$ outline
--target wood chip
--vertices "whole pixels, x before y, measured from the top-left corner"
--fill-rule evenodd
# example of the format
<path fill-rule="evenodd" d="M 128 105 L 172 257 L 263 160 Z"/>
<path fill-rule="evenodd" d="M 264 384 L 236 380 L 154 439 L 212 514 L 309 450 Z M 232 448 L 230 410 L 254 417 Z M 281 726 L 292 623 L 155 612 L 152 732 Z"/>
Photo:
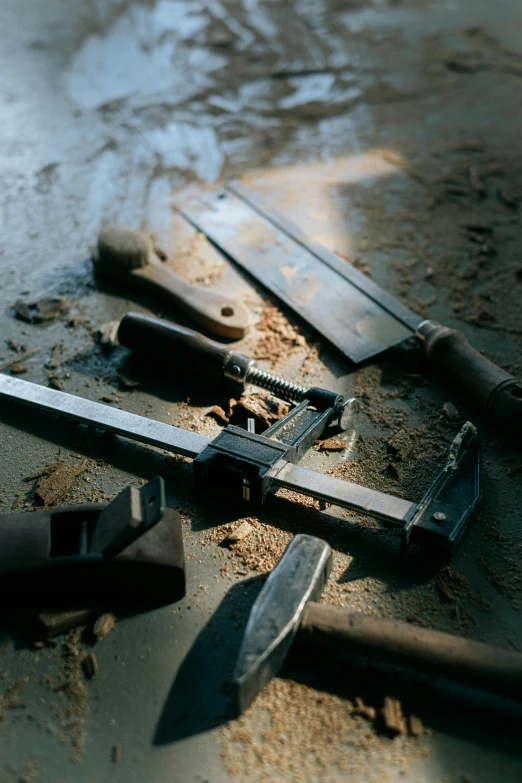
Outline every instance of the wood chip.
<path fill-rule="evenodd" d="M 117 339 L 120 321 L 116 320 L 101 325 L 97 330 L 95 334 L 95 339 L 105 348 L 111 349 L 119 345 L 118 338 Z"/>
<path fill-rule="evenodd" d="M 407 729 L 406 720 L 403 714 L 401 702 L 394 697 L 386 696 L 384 700 L 384 704 L 382 710 L 382 715 L 387 731 L 394 736 L 407 734 Z"/>
<path fill-rule="evenodd" d="M 28 370 L 27 366 L 23 365 L 15 364 L 10 369 L 10 373 L 13 375 L 23 374 L 27 372 Z"/>
<path fill-rule="evenodd" d="M 132 379 L 118 372 L 118 380 L 122 389 L 127 390 L 131 390 L 137 388 L 142 384 L 141 380 Z"/>
<path fill-rule="evenodd" d="M 97 659 L 95 653 L 91 653 L 83 658 L 82 663 L 82 667 L 84 671 L 85 675 L 88 679 L 93 679 L 98 673 L 99 669 Z"/>
<path fill-rule="evenodd" d="M 117 401 L 108 395 L 102 395 L 99 399 L 107 403 L 114 403 Z"/>
<path fill-rule="evenodd" d="M 115 744 L 112 748 L 111 755 L 111 759 L 113 764 L 115 764 L 115 765 L 120 763 L 121 755 L 121 751 L 120 746 L 119 744 Z"/>
<path fill-rule="evenodd" d="M 49 610 L 38 613 L 37 620 L 40 627 L 38 631 L 45 641 L 64 632 L 85 624 L 93 617 L 93 609 L 77 609 L 66 611 L 57 611 Z"/>
<path fill-rule="evenodd" d="M 319 448 L 320 451 L 335 452 L 344 451 L 347 446 L 346 442 L 335 438 L 331 438 L 320 443 Z"/>
<path fill-rule="evenodd" d="M 16 316 L 25 321 L 32 324 L 53 320 L 68 312 L 70 308 L 70 304 L 66 299 L 59 297 L 45 297 L 37 301 L 28 301 L 18 300 L 14 306 Z"/>
<path fill-rule="evenodd" d="M 376 717 L 376 710 L 373 706 L 366 705 L 360 697 L 355 697 L 355 705 L 353 710 L 353 714 L 360 715 L 370 721 L 374 721 Z"/>
<path fill-rule="evenodd" d="M 455 405 L 451 402 L 446 402 L 443 406 L 444 414 L 450 419 L 454 420 L 459 418 L 459 413 Z"/>
<path fill-rule="evenodd" d="M 48 387 L 59 390 L 63 390 L 63 386 L 59 380 L 55 377 L 51 377 L 49 380 Z"/>
<path fill-rule="evenodd" d="M 206 414 L 208 416 L 214 418 L 217 423 L 225 426 L 230 422 L 225 412 L 221 407 L 216 405 L 211 408 Z"/>
<path fill-rule="evenodd" d="M 244 539 L 252 533 L 254 527 L 245 521 L 236 528 L 223 539 L 222 544 L 224 546 L 229 546 L 238 542 Z"/>
<path fill-rule="evenodd" d="M 410 715 L 408 719 L 408 726 L 410 735 L 416 737 L 421 737 L 424 733 L 424 727 L 421 719 L 414 715 Z"/>
<path fill-rule="evenodd" d="M 18 353 L 21 349 L 21 346 L 13 341 L 10 337 L 7 341 L 7 343 L 8 347 Z"/>
<path fill-rule="evenodd" d="M 51 358 L 47 366 L 51 369 L 56 369 L 60 364 L 60 357 L 62 345 L 63 344 L 59 343 L 54 346 Z"/>
<path fill-rule="evenodd" d="M 12 506 L 12 510 L 17 510 L 25 499 L 25 497 L 24 493 L 19 493 L 21 494 L 18 494 Z"/>
<path fill-rule="evenodd" d="M 53 505 L 63 498 L 70 490 L 76 478 L 87 469 L 87 460 L 79 466 L 70 466 L 63 464 L 46 477 L 41 480 L 37 489 L 36 494 L 37 499 L 46 506 Z"/>
<path fill-rule="evenodd" d="M 437 591 L 442 602 L 447 603 L 453 603 L 453 604 L 457 602 L 457 597 L 451 587 L 444 582 L 437 582 L 436 587 Z"/>
<path fill-rule="evenodd" d="M 39 478 L 43 476 L 48 476 L 55 471 L 65 464 L 60 460 L 56 460 L 58 461 L 53 462 L 39 470 L 23 478 L 24 481 L 30 481 Z"/>
<path fill-rule="evenodd" d="M 12 367 L 17 364 L 18 364 L 36 353 L 40 349 L 37 347 L 26 351 L 16 356 L 0 365 L 0 372 Z"/>
<path fill-rule="evenodd" d="M 93 633 L 98 641 L 106 636 L 114 629 L 116 622 L 116 618 L 114 614 L 110 613 L 105 613 L 98 617 L 93 626 Z"/>

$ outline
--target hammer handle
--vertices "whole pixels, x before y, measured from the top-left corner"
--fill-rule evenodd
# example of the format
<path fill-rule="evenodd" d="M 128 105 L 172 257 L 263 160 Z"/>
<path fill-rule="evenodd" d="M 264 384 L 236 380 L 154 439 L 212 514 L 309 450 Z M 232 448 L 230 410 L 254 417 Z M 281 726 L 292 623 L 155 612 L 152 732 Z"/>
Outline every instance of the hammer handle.
<path fill-rule="evenodd" d="M 352 613 L 340 607 L 309 603 L 304 612 L 299 631 L 299 640 L 333 650 L 339 654 L 348 653 L 418 671 L 426 674 L 444 678 L 494 694 L 522 700 L 522 654 L 399 621 L 382 619 L 360 613 Z"/>

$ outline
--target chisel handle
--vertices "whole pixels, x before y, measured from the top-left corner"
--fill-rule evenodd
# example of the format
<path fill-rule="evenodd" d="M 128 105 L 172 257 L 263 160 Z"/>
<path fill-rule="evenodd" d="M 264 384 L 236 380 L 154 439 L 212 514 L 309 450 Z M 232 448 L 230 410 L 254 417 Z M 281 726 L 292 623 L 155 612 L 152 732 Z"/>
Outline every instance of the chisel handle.
<path fill-rule="evenodd" d="M 518 380 L 486 358 L 472 347 L 464 335 L 459 331 L 442 326 L 433 321 L 423 321 L 417 329 L 417 334 L 423 342 L 426 355 L 449 380 L 453 380 L 477 402 L 493 422 L 515 435 L 522 436 L 522 381 Z"/>
<path fill-rule="evenodd" d="M 492 694 L 522 700 L 522 654 L 399 621 L 389 620 L 352 612 L 340 607 L 309 603 L 305 609 L 299 631 L 299 642 L 305 641 L 324 648 L 330 648 L 338 654 L 350 654 L 402 667 L 429 675 L 444 678 Z"/>
<path fill-rule="evenodd" d="M 182 376 L 185 371 L 192 372 L 215 381 L 225 378 L 225 368 L 231 357 L 238 356 L 250 363 L 253 361 L 235 352 L 228 346 L 207 338 L 198 332 L 164 320 L 141 314 L 129 313 L 121 321 L 118 333 L 119 342 L 142 356 L 162 363 L 164 369 Z"/>

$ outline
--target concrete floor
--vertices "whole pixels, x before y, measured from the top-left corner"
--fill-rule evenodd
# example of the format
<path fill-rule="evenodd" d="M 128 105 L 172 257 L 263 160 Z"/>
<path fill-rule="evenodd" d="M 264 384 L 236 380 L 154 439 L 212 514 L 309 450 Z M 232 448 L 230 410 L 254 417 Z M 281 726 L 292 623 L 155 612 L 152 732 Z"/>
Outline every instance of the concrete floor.
<path fill-rule="evenodd" d="M 96 399 L 117 389 L 116 371 L 126 359 L 121 349 L 109 357 L 93 344 L 89 329 L 57 321 L 43 326 L 27 325 L 13 317 L 14 300 L 50 291 L 70 298 L 72 313 L 96 326 L 132 310 L 159 312 L 156 303 L 112 286 L 98 290 L 88 258 L 101 225 L 112 222 L 149 228 L 167 251 L 178 251 L 173 205 L 201 186 L 239 175 L 328 247 L 367 263 L 375 280 L 393 287 L 411 307 L 459 327 L 494 360 L 520 374 L 522 370 L 520 301 L 520 213 L 495 196 L 495 188 L 522 193 L 521 139 L 522 15 L 518 1 L 382 0 L 271 2 L 267 0 L 166 0 L 134 2 L 115 0 L 3 0 L 0 10 L 1 201 L 0 362 L 11 357 L 7 339 L 40 349 L 28 362 L 27 381 L 47 383 L 45 364 L 55 343 L 64 342 L 62 381 L 67 391 Z M 97 651 L 101 675 L 90 685 L 86 754 L 77 765 L 70 761 L 70 742 L 60 737 L 53 718 L 53 699 L 40 680 L 58 667 L 56 651 L 28 651 L 9 638 L 0 652 L 0 671 L 6 686 L 26 674 L 25 710 L 11 711 L 0 725 L 0 781 L 225 781 L 217 716 L 225 701 L 217 685 L 228 675 L 238 641 L 237 613 L 245 614 L 257 585 L 235 588 L 234 601 L 220 603 L 232 585 L 213 546 L 201 546 L 206 528 L 237 518 L 227 509 L 194 512 L 187 473 L 156 452 L 31 416 L 8 411 L 0 426 L 0 494 L 5 511 L 27 487 L 22 478 L 62 455 L 68 461 L 83 453 L 95 462 L 88 475 L 93 484 L 71 492 L 70 502 L 97 493 L 108 498 L 127 483 L 166 474 L 170 503 L 186 509 L 185 532 L 190 595 L 180 605 L 123 621 Z M 471 411 L 486 441 L 486 506 L 455 564 L 489 603 L 489 611 L 477 609 L 471 635 L 519 649 L 522 642 L 519 602 L 522 585 L 520 519 L 520 456 Z M 417 760 L 406 773 L 391 767 L 391 779 L 449 781 L 519 781 L 522 775 L 517 728 L 482 715 L 459 714 L 432 720 L 431 755 Z M 153 383 L 124 397 L 122 407 L 183 426 L 183 401 L 190 393 L 196 412 L 216 403 L 211 393 L 195 396 L 186 382 Z M 494 225 L 497 253 L 464 288 L 463 224 Z M 461 402 L 432 378 L 400 403 L 412 426 L 422 427 L 425 403 Z M 322 345 L 316 381 L 344 391 L 357 385 L 359 375 L 336 354 Z M 226 264 L 218 284 L 237 290 L 258 313 L 265 295 L 231 266 L 207 253 L 195 272 Z M 392 584 L 403 567 L 396 551 L 372 559 L 355 545 L 348 553 L 362 573 Z M 469 316 L 491 277 L 495 279 L 487 325 Z M 359 429 L 385 441 L 391 433 L 363 415 Z M 383 387 L 401 382 L 391 362 L 378 363 Z M 470 195 L 469 172 L 478 167 L 488 192 Z M 209 667 L 208 640 L 217 632 L 221 641 Z M 328 459 L 314 452 L 308 463 L 327 470 Z M 122 745 L 122 763 L 111 765 L 111 747 Z M 439 625 L 457 631 L 443 606 Z M 278 369 L 292 377 L 299 356 Z M 202 418 L 205 434 L 217 433 L 218 426 Z M 251 351 L 259 335 L 254 329 L 243 350 Z M 194 279 L 195 271 L 173 262 L 180 273 Z M 454 253 L 463 255 L 455 264 L 440 265 Z M 411 496 L 415 484 L 406 482 L 399 491 Z M 465 189 L 456 180 L 467 171 Z M 415 448 L 422 460 L 423 440 Z"/>

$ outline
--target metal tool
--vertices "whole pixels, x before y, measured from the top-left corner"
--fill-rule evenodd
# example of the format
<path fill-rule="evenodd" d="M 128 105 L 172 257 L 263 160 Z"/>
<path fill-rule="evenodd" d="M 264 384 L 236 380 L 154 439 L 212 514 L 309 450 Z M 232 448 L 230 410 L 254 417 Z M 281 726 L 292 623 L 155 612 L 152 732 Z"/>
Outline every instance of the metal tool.
<path fill-rule="evenodd" d="M 244 711 L 268 682 L 281 668 L 294 640 L 323 649 L 327 648 L 342 657 L 355 656 L 418 672 L 496 695 L 522 700 L 522 654 L 402 622 L 383 619 L 338 607 L 316 603 L 324 590 L 331 570 L 332 553 L 328 544 L 320 538 L 298 534 L 292 541 L 260 592 L 250 612 L 233 677 L 239 711 Z"/>
<path fill-rule="evenodd" d="M 300 403 L 261 435 L 230 425 L 212 440 L 202 435 L 6 375 L 0 375 L 0 399 L 21 403 L 91 426 L 192 458 L 197 496 L 209 498 L 225 491 L 247 502 L 263 502 L 271 491 L 284 488 L 362 513 L 401 528 L 404 546 L 412 543 L 424 545 L 438 556 L 449 557 L 462 536 L 480 501 L 482 490 L 482 462 L 480 445 L 473 425 L 466 423 L 451 446 L 447 463 L 420 503 L 414 503 L 296 465 L 306 451 L 339 414 L 336 394 L 322 390 Z"/>
<path fill-rule="evenodd" d="M 97 275 L 146 288 L 168 299 L 185 311 L 197 322 L 214 334 L 231 339 L 241 339 L 250 328 L 251 320 L 248 308 L 236 298 L 189 283 L 178 276 L 159 258 L 154 248 L 149 233 L 113 226 L 104 229 L 99 233 L 97 249 L 93 256 L 94 269 Z"/>
<path fill-rule="evenodd" d="M 166 508 L 163 478 L 156 477 L 140 489 L 128 486 L 109 503 L 95 503 L 48 509 L 35 513 L 16 513 L 0 514 L 0 589 L 4 596 L 9 596 L 9 606 L 52 607 L 106 605 L 107 602 L 132 606 L 161 605 L 179 600 L 185 595 L 185 569 L 180 515 L 174 510 Z"/>
<path fill-rule="evenodd" d="M 456 383 L 497 424 L 514 434 L 522 435 L 522 383 L 483 356 L 471 346 L 463 334 L 432 321 L 424 321 L 352 266 L 324 247 L 310 242 L 302 231 L 264 203 L 262 199 L 240 183 L 230 183 L 226 188 L 205 192 L 183 206 L 182 215 L 217 246 L 313 326 L 355 363 L 367 360 L 415 335 L 423 346 L 426 355 L 442 372 L 445 380 Z"/>
<path fill-rule="evenodd" d="M 283 400 L 294 402 L 308 400 L 311 405 L 322 407 L 327 403 L 333 406 L 341 428 L 346 429 L 341 422 L 343 414 L 354 400 L 345 395 L 333 393 L 317 387 L 307 388 L 262 370 L 256 366 L 255 360 L 234 350 L 228 345 L 211 340 L 199 333 L 163 319 L 136 313 L 129 313 L 121 320 L 118 332 L 118 340 L 120 344 L 140 354 L 147 359 L 156 358 L 165 369 L 178 372 L 181 367 L 186 373 L 193 372 L 211 381 L 227 383 L 235 393 L 241 394 L 249 383 L 268 391 Z"/>

